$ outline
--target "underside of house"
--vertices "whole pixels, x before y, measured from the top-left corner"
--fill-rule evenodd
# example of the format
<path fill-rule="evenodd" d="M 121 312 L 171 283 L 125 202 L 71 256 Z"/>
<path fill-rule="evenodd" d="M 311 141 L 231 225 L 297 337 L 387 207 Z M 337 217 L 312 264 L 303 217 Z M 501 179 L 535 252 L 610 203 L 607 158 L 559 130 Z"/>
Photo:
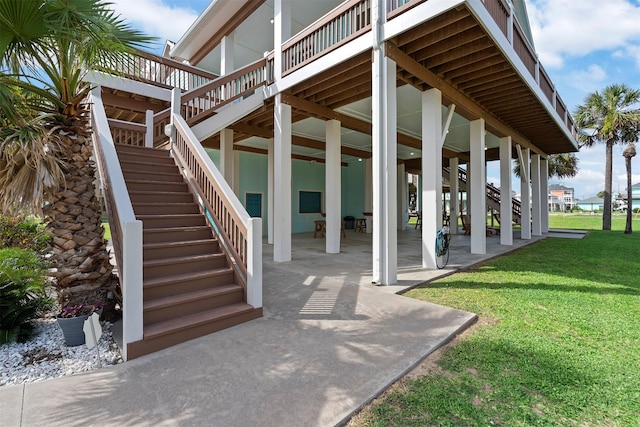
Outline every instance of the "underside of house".
<path fill-rule="evenodd" d="M 470 222 L 471 253 L 486 252 L 487 208 L 497 211 L 502 225 L 519 222 L 523 240 L 547 232 L 547 155 L 577 151 L 575 124 L 534 52 L 524 1 L 486 0 L 217 0 L 212 2 L 179 42 L 167 44 L 164 58 L 141 52 L 122 62 L 95 69 L 90 78 L 97 87 L 92 93 L 94 138 L 123 292 L 125 358 L 129 359 L 261 316 L 262 312 L 262 247 L 264 235 L 278 263 L 291 261 L 292 233 L 312 232 L 321 219 L 328 253 L 339 253 L 343 216 L 366 218 L 366 231 L 372 234 L 372 280 L 383 286 L 397 281 L 397 230 L 406 227 L 408 211 L 407 173 L 419 174 L 418 209 L 422 214 L 422 267 L 436 269 L 434 241 L 445 216 L 455 224 L 462 213 Z M 511 171 L 515 157 L 521 162 L 521 201 L 512 198 Z M 487 161 L 500 161 L 500 188 L 486 184 Z M 499 234 L 502 245 L 514 244 L 509 225 Z M 448 207 L 443 204 L 443 179 L 449 183 Z M 460 192 L 467 193 L 463 213 Z"/>

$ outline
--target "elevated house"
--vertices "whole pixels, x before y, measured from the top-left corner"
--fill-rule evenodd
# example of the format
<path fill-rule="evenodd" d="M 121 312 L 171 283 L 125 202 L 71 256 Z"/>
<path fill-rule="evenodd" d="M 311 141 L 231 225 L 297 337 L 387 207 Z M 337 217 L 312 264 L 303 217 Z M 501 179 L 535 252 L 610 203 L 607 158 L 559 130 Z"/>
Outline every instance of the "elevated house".
<path fill-rule="evenodd" d="M 325 220 L 326 253 L 339 253 L 343 216 L 366 217 L 366 231 L 372 234 L 372 260 L 361 269 L 373 271 L 372 281 L 383 286 L 397 281 L 397 230 L 406 226 L 408 173 L 420 174 L 418 208 L 422 213 L 422 266 L 436 269 L 433 241 L 442 223 L 442 179 L 450 180 L 451 218 L 458 218 L 459 192 L 464 189 L 471 226 L 471 253 L 486 252 L 486 213 L 489 206 L 499 211 L 502 224 L 520 223 L 522 240 L 547 231 L 547 154 L 577 151 L 575 124 L 535 52 L 523 0 L 214 0 L 178 42 L 167 46 L 165 58 L 142 52 L 121 63 L 104 64 L 90 75 L 94 85 L 92 104 L 96 147 L 123 288 L 125 355 L 128 359 L 262 315 L 262 243 L 271 244 L 276 263 L 292 260 L 292 233 L 312 232 L 318 219 Z M 521 203 L 512 198 L 511 166 L 517 156 L 522 166 Z M 485 162 L 500 161 L 501 188 L 486 185 Z M 513 244 L 512 227 L 505 227 L 499 238 L 502 245 Z"/>

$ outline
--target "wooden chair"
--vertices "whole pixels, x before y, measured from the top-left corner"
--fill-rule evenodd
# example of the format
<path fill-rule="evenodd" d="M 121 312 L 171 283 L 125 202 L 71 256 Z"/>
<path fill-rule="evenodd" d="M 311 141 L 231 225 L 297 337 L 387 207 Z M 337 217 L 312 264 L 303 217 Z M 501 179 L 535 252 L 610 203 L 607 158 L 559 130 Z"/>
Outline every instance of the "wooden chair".
<path fill-rule="evenodd" d="M 315 224 L 314 233 L 313 237 L 315 238 L 319 237 L 320 238 L 324 238 L 325 236 L 326 222 L 325 220 L 315 220 L 314 223 Z"/>
<path fill-rule="evenodd" d="M 366 218 L 356 218 L 355 221 L 354 232 L 357 232 L 366 233 Z"/>

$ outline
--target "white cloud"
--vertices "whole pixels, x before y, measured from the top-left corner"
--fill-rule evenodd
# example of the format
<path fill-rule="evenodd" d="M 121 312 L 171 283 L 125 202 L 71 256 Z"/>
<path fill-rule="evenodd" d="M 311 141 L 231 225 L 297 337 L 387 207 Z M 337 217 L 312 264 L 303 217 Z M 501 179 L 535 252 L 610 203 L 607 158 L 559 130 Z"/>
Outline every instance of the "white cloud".
<path fill-rule="evenodd" d="M 159 38 L 158 42 L 163 45 L 166 40 L 178 41 L 181 36 L 198 17 L 198 13 L 192 9 L 187 7 L 180 7 L 168 5 L 162 0 L 113 0 L 113 9 L 130 23 L 131 25 L 149 35 L 154 36 Z"/>
<path fill-rule="evenodd" d="M 565 57 L 576 56 L 584 56 L 595 51 L 618 49 L 629 55 L 633 55 L 633 50 L 638 48 L 640 40 L 640 26 L 637 18 L 640 14 L 640 5 L 631 0 L 610 0 L 604 3 L 599 0 L 526 0 L 536 49 L 543 63 L 549 67 L 562 67 Z"/>
<path fill-rule="evenodd" d="M 599 87 L 607 78 L 607 72 L 600 66 L 596 64 L 591 64 L 584 70 L 577 70 L 569 73 L 569 77 L 568 84 L 586 93 L 590 91 L 594 87 Z"/>

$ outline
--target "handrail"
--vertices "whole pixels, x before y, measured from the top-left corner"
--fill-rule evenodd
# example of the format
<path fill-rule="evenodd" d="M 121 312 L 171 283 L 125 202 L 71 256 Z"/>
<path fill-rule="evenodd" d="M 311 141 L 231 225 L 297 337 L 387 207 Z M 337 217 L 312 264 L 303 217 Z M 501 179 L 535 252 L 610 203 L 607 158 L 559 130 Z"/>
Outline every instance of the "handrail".
<path fill-rule="evenodd" d="M 387 20 L 389 20 L 424 2 L 428 0 L 387 0 Z"/>
<path fill-rule="evenodd" d="M 486 185 L 486 194 L 489 198 L 495 202 L 500 203 L 501 201 L 501 194 L 499 189 L 488 182 Z M 513 197 L 512 200 L 512 211 L 516 216 L 521 217 L 521 202 Z M 458 180 L 466 185 L 467 183 L 467 177 L 466 170 L 458 167 Z M 449 167 L 443 167 L 443 171 L 445 171 L 448 176 L 451 180 L 451 172 Z"/>
<path fill-rule="evenodd" d="M 145 145 L 146 125 L 114 119 L 108 119 L 108 122 L 112 139 L 120 144 L 130 145 L 144 147 Z"/>
<path fill-rule="evenodd" d="M 134 53 L 119 56 L 117 60 L 112 60 L 95 68 L 99 70 L 114 73 L 120 76 L 134 80 L 152 84 L 158 86 L 168 88 L 179 87 L 184 91 L 196 88 L 218 78 L 218 76 L 212 73 L 169 58 L 162 57 L 146 52 L 136 50 Z"/>
<path fill-rule="evenodd" d="M 268 76 L 268 65 L 267 58 L 262 58 L 228 75 L 220 77 L 202 86 L 182 94 L 181 113 L 190 127 L 214 115 L 216 110 L 242 97 L 253 93 L 256 89 L 269 83 Z M 169 108 L 157 114 L 156 117 L 166 119 L 169 115 Z M 154 131 L 154 141 L 156 136 Z"/>
<path fill-rule="evenodd" d="M 282 72 L 284 76 L 304 66 L 371 29 L 371 0 L 348 0 L 343 3 L 322 17 L 282 45 Z"/>
<path fill-rule="evenodd" d="M 123 357 L 127 361 L 127 344 L 143 339 L 142 304 L 142 284 L 143 280 L 142 255 L 142 222 L 136 219 L 123 176 L 101 97 L 101 87 L 92 88 L 90 99 L 91 105 L 91 123 L 93 131 L 92 135 L 97 167 L 100 175 L 111 230 L 119 281 L 123 294 Z"/>
<path fill-rule="evenodd" d="M 174 156 L 185 172 L 190 183 L 200 197 L 205 209 L 214 221 L 216 230 L 223 243 L 239 271 L 239 276 L 247 296 L 247 303 L 255 307 L 262 307 L 262 218 L 251 218 L 235 195 L 189 127 L 186 121 L 178 114 L 173 114 L 173 121 L 176 136 L 171 145 Z"/>

